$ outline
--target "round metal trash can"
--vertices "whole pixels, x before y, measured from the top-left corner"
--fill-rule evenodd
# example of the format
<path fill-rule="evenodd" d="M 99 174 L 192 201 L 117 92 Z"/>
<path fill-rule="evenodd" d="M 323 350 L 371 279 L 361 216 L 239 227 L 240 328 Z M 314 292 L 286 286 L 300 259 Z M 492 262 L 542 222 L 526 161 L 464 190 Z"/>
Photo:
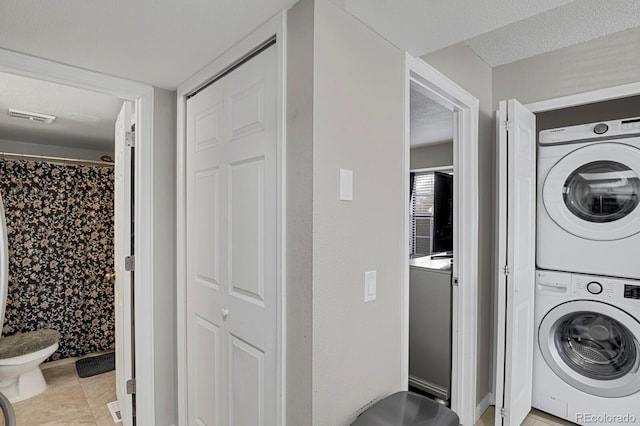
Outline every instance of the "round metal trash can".
<path fill-rule="evenodd" d="M 448 408 L 432 400 L 421 395 L 412 392 L 402 391 L 393 394 L 377 402 L 362 413 L 352 424 L 352 426 L 459 426 L 459 420 L 458 415 Z"/>

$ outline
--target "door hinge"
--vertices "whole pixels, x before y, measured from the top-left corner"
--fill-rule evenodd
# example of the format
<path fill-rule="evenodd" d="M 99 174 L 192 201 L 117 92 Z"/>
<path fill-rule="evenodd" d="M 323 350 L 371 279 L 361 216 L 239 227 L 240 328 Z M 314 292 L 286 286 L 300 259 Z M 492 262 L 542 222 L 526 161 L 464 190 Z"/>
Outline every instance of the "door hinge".
<path fill-rule="evenodd" d="M 506 416 L 506 411 L 504 407 L 502 408 L 500 408 L 500 414 L 502 418 L 505 418 Z"/>
<path fill-rule="evenodd" d="M 504 123 L 504 127 L 506 131 L 510 131 L 512 128 L 512 121 L 508 120 L 506 120 L 502 123 Z"/>
<path fill-rule="evenodd" d="M 506 264 L 503 268 L 504 275 L 510 275 L 511 271 L 510 267 L 507 265 Z"/>
<path fill-rule="evenodd" d="M 453 280 L 453 286 L 456 286 L 457 288 L 458 284 L 458 279 L 457 277 L 453 277 L 452 282 Z"/>
<path fill-rule="evenodd" d="M 134 379 L 130 379 L 126 381 L 126 393 L 129 394 L 135 394 L 136 392 L 136 380 Z"/>
<path fill-rule="evenodd" d="M 127 147 L 135 147 L 135 131 L 127 131 L 125 136 L 126 144 Z"/>
<path fill-rule="evenodd" d="M 134 271 L 135 269 L 135 255 L 125 256 L 125 271 Z"/>

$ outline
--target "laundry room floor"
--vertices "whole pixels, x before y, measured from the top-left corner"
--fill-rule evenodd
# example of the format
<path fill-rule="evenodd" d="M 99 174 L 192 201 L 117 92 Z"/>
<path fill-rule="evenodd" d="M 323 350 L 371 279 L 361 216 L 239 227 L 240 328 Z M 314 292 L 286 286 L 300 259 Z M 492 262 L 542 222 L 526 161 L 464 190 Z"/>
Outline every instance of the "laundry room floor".
<path fill-rule="evenodd" d="M 533 409 L 529 414 L 521 426 L 575 426 L 575 424 L 555 417 L 543 412 Z M 481 417 L 478 421 L 475 426 L 494 426 L 495 414 L 495 406 L 490 406 Z"/>
<path fill-rule="evenodd" d="M 115 371 L 109 372 L 86 378 L 78 378 L 74 362 L 49 366 L 45 364 L 42 369 L 48 388 L 45 392 L 32 398 L 13 404 L 17 420 L 17 426 L 67 425 L 72 426 L 101 426 L 116 425 L 106 404 L 116 400 L 115 377 Z M 0 424 L 4 424 L 1 419 Z"/>

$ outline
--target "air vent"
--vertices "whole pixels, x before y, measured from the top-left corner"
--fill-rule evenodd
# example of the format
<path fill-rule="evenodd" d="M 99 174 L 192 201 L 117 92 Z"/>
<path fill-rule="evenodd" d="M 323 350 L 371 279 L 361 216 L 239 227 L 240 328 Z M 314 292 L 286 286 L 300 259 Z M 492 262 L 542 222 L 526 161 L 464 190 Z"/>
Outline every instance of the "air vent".
<path fill-rule="evenodd" d="M 45 124 L 50 124 L 54 122 L 56 118 L 56 116 L 38 113 L 24 111 L 12 109 L 9 109 L 9 117 L 15 118 L 22 119 Z"/>

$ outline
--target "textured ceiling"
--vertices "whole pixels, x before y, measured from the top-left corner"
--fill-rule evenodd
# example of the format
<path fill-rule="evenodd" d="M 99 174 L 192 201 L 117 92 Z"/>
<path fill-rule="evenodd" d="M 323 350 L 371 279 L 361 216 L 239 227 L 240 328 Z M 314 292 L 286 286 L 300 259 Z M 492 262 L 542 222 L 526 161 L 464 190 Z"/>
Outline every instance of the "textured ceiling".
<path fill-rule="evenodd" d="M 279 11 L 293 4 L 296 0 L 133 0 L 82 0 L 29 1 L 19 0 L 1 0 L 0 5 L 0 47 L 55 61 L 151 84 L 163 88 L 175 88 L 181 83 Z"/>
<path fill-rule="evenodd" d="M 134 0 L 85 1 L 69 0 L 43 1 L 1 0 L 0 5 L 0 48 L 11 50 L 170 89 L 175 88 L 246 35 L 283 9 L 290 7 L 297 0 Z M 468 42 L 490 63 L 501 63 L 598 36 L 627 27 L 639 16 L 639 0 L 405 0 L 331 0 L 400 48 L 418 56 L 461 42 L 506 26 L 501 32 Z M 559 23 L 555 10 L 562 11 L 566 19 Z M 530 21 L 526 19 L 541 13 L 545 15 Z"/>
<path fill-rule="evenodd" d="M 60 146 L 87 148 L 112 152 L 114 141 L 114 124 L 123 102 L 121 99 L 94 92 L 4 73 L 0 73 L 0 139 Z M 9 117 L 8 108 L 58 116 L 56 120 L 50 125 Z"/>
<path fill-rule="evenodd" d="M 466 42 L 487 64 L 494 67 L 590 40 L 630 28 L 640 26 L 640 0 L 617 0 L 613 1 L 591 0 L 579 0 L 473 38 Z"/>
<path fill-rule="evenodd" d="M 410 141 L 412 147 L 437 144 L 453 140 L 453 112 L 431 99 L 423 89 L 413 82 L 410 87 Z"/>
<path fill-rule="evenodd" d="M 173 89 L 280 10 L 294 4 L 296 0 L 135 0 L 84 1 L 64 0 L 36 2 L 19 0 L 1 0 L 0 5 L 0 47 L 165 88 Z M 416 55 L 422 55 L 465 40 L 489 65 L 496 66 L 640 25 L 640 0 L 402 0 L 331 0 L 400 48 Z M 7 76 L 1 76 L 0 85 L 0 138 L 33 141 L 72 146 L 101 148 L 112 144 L 113 120 L 122 101 L 89 92 L 83 94 L 89 97 L 75 104 L 70 100 L 77 96 L 66 92 L 72 89 L 40 82 L 9 81 Z M 414 105 L 412 138 L 414 144 L 433 143 L 448 138 L 452 127 L 444 113 L 438 115 L 426 101 Z M 8 123 L 5 109 L 9 107 L 59 115 L 58 121 L 47 129 L 34 123 Z"/>
<path fill-rule="evenodd" d="M 571 2 L 572 0 L 418 0 L 344 0 L 346 10 L 379 33 L 397 46 L 416 56 L 421 56 L 490 31 Z"/>

